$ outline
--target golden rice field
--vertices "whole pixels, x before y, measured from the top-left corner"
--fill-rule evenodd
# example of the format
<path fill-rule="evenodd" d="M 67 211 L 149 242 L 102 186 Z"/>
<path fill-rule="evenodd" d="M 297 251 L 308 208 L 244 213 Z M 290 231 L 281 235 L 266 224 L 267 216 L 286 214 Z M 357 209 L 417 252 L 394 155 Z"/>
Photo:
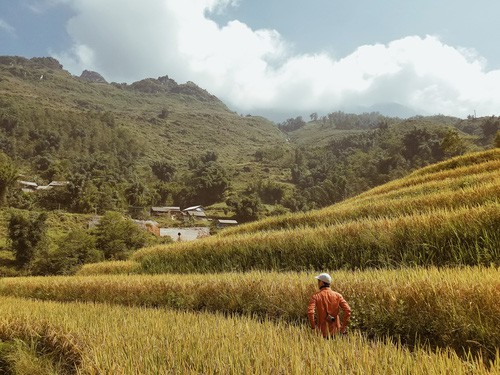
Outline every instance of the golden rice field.
<path fill-rule="evenodd" d="M 0 297 L 0 338 L 7 343 L 18 340 L 4 357 L 11 373 L 22 374 L 239 374 L 454 374 L 498 374 L 500 360 L 488 365 L 472 358 L 465 362 L 449 350 L 432 352 L 419 348 L 411 350 L 393 343 L 368 339 L 357 333 L 327 341 L 317 336 L 307 327 L 267 321 L 257 321 L 248 317 L 225 317 L 219 314 L 180 312 L 103 304 L 40 302 L 4 297 Z"/>
<path fill-rule="evenodd" d="M 343 294 L 353 309 L 351 327 L 356 328 L 371 336 L 383 337 L 388 335 L 412 346 L 419 342 L 426 342 L 434 347 L 450 347 L 461 353 L 464 349 L 477 353 L 482 351 L 485 357 L 492 358 L 500 344 L 500 269 L 475 267 L 455 269 L 411 269 L 332 272 L 335 290 Z M 229 314 L 249 315 L 275 321 L 306 324 L 306 304 L 315 287 L 313 273 L 248 272 L 244 273 L 165 275 L 105 275 L 101 276 L 5 278 L 0 280 L 0 295 L 63 302 L 83 301 L 147 307 L 164 307 L 192 311 L 205 311 Z"/>
<path fill-rule="evenodd" d="M 139 250 L 130 260 L 86 265 L 76 277 L 0 278 L 0 373 L 15 374 L 449 374 L 500 374 L 500 165 L 500 149 L 463 156 L 421 169 L 407 177 L 384 185 L 328 208 L 307 213 L 281 216 L 223 231 L 218 235 L 193 242 L 176 243 Z M 310 332 L 306 319 L 306 304 L 315 287 L 313 275 L 319 270 L 330 272 L 334 279 L 333 288 L 342 293 L 353 309 L 350 334 L 326 341 Z"/>
<path fill-rule="evenodd" d="M 135 274 L 140 273 L 140 264 L 134 261 L 110 261 L 95 263 L 85 264 L 78 270 L 77 274 L 80 275 L 92 276 L 93 275 L 122 275 Z"/>
<path fill-rule="evenodd" d="M 262 270 L 288 270 L 301 271 L 315 269 L 361 269 L 373 267 L 495 265 L 500 265 L 500 162 L 500 148 L 459 157 L 420 170 L 407 177 L 376 188 L 358 196 L 324 209 L 301 214 L 279 216 L 224 230 L 218 235 L 191 243 L 176 243 L 144 249 L 134 254 L 132 260 L 139 262 L 144 273 L 211 272 Z"/>
<path fill-rule="evenodd" d="M 348 221 L 329 226 L 309 227 L 235 235 L 227 237 L 215 236 L 195 242 L 176 243 L 168 246 L 159 246 L 138 250 L 131 259 L 140 262 L 144 273 L 177 273 L 243 271 L 254 270 L 311 270 L 348 268 L 353 269 L 376 267 L 481 265 L 500 264 L 500 203 L 491 203 L 471 208 L 464 208 L 451 211 L 441 210 L 420 214 L 383 218 Z"/>
<path fill-rule="evenodd" d="M 360 196 L 355 200 L 333 206 L 326 209 L 268 219 L 249 224 L 227 229 L 221 232 L 220 236 L 225 236 L 269 230 L 289 229 L 307 226 L 321 226 L 346 221 L 424 213 L 438 209 L 446 209 L 451 210 L 472 207 L 493 202 L 499 202 L 500 194 L 500 174 L 494 174 L 488 172 L 475 176 L 468 181 L 464 178 L 459 184 L 445 180 L 437 181 L 423 185 L 411 185 L 407 187 L 378 194 L 374 192 L 370 195 Z"/>
<path fill-rule="evenodd" d="M 492 150 L 464 155 L 417 170 L 408 176 L 377 187 L 359 195 L 329 207 L 300 214 L 290 214 L 268 218 L 222 231 L 220 235 L 228 236 L 240 233 L 246 233 L 264 230 L 275 230 L 307 226 L 327 225 L 333 222 L 373 217 L 399 215 L 405 212 L 412 213 L 418 213 L 441 208 L 453 209 L 463 207 L 472 207 L 483 203 L 500 200 L 500 148 Z M 410 204 L 410 209 L 406 209 L 406 203 Z"/>

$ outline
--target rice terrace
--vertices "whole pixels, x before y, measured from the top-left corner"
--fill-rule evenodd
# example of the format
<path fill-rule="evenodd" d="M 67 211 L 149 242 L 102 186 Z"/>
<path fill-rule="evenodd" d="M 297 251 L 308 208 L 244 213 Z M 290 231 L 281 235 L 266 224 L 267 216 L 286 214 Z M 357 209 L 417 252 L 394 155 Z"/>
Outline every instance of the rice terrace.
<path fill-rule="evenodd" d="M 407 176 L 382 185 L 328 207 L 303 213 L 284 214 L 222 230 L 218 234 L 192 242 L 176 242 L 145 247 L 133 253 L 127 260 L 85 264 L 75 276 L 6 277 L 0 278 L 0 372 L 26 374 L 471 374 L 500 374 L 500 148 L 455 157 L 417 170 Z M 353 310 L 348 334 L 326 340 L 312 332 L 307 323 L 306 308 L 308 299 L 315 289 L 314 276 L 319 272 L 329 272 L 333 278 L 332 287 L 345 297 Z"/>
<path fill-rule="evenodd" d="M 0 375 L 500 375 L 500 47 L 500 1 L 441 1 L 133 0 L 0 0 Z"/>

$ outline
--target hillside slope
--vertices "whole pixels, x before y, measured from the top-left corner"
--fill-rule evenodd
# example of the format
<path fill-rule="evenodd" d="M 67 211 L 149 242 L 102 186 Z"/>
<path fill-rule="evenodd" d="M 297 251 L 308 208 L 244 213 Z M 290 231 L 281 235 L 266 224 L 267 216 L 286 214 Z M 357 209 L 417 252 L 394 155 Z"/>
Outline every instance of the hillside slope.
<path fill-rule="evenodd" d="M 284 135 L 269 121 L 260 117 L 243 117 L 231 111 L 218 99 L 193 83 L 178 84 L 167 76 L 139 81 L 130 85 L 104 82 L 98 75 L 87 72 L 80 78 L 71 75 L 53 58 L 35 58 L 30 60 L 20 57 L 2 56 L 0 60 L 0 117 L 2 142 L 12 144 L 1 148 L 11 156 L 26 160 L 26 156 L 32 157 L 49 151 L 53 157 L 68 158 L 68 149 L 85 145 L 92 132 L 98 132 L 97 137 L 107 137 L 106 133 L 99 130 L 87 117 L 98 114 L 101 121 L 118 131 L 125 128 L 141 150 L 137 156 L 146 164 L 158 158 L 168 158 L 182 165 L 192 156 L 200 155 L 208 150 L 216 150 L 223 161 L 240 162 L 248 161 L 257 150 L 270 144 L 285 144 Z M 22 148 L 31 147 L 35 136 L 51 143 L 51 137 L 60 138 L 59 144 L 38 145 L 38 149 L 30 153 L 21 153 Z M 96 152 L 89 146 L 80 150 L 83 154 Z"/>
<path fill-rule="evenodd" d="M 403 215 L 413 215 L 442 209 L 447 210 L 453 210 L 461 208 L 471 208 L 493 202 L 498 203 L 500 199 L 500 149 L 496 148 L 488 151 L 468 154 L 422 168 L 403 178 L 395 180 L 372 189 L 355 197 L 322 209 L 270 218 L 228 229 L 220 233 L 220 236 L 229 236 L 237 234 L 274 230 L 289 229 L 300 227 L 314 227 L 341 223 L 352 220 L 385 218 Z"/>
<path fill-rule="evenodd" d="M 359 196 L 321 210 L 272 218 L 230 229 L 210 238 L 191 243 L 180 243 L 141 250 L 134 255 L 133 259 L 140 262 L 144 271 L 153 273 L 174 272 L 199 272 L 246 271 L 254 269 L 278 270 L 333 269 L 345 268 L 394 267 L 409 265 L 455 265 L 500 264 L 500 258 L 500 200 L 500 149 L 462 156 L 416 172 L 409 176 L 374 189 Z"/>
<path fill-rule="evenodd" d="M 463 119 L 440 115 L 423 117 L 417 116 L 406 119 L 402 119 L 395 117 L 386 117 L 376 112 L 357 115 L 340 112 L 334 112 L 315 120 L 306 123 L 286 133 L 291 142 L 301 147 L 327 147 L 334 141 L 350 136 L 363 134 L 370 130 L 382 127 L 390 127 L 396 129 L 400 132 L 404 132 L 413 128 L 430 130 L 439 132 L 448 129 L 454 130 L 463 139 L 480 147 L 487 146 L 491 143 L 492 137 L 498 129 L 498 119 L 491 117 Z"/>
<path fill-rule="evenodd" d="M 305 211 L 330 205 L 402 176 L 420 167 L 471 151 L 489 148 L 500 122 L 497 118 L 462 120 L 440 116 L 404 120 L 384 117 L 377 113 L 357 115 L 337 112 L 309 122 L 293 120 L 284 129 L 261 117 L 242 116 L 230 111 L 220 100 L 191 82 L 178 84 L 167 76 L 146 79 L 130 84 L 106 82 L 98 73 L 85 71 L 80 77 L 71 76 L 55 59 L 0 56 L 0 152 L 7 155 L 5 164 L 13 164 L 24 180 L 43 186 L 53 181 L 70 181 L 64 195 L 39 194 L 28 197 L 11 191 L 6 203 L 15 208 L 50 210 L 57 208 L 78 213 L 103 213 L 110 210 L 125 212 L 143 218 L 152 206 L 171 206 L 214 205 L 212 214 L 218 217 L 233 218 L 241 222 L 285 212 Z"/>

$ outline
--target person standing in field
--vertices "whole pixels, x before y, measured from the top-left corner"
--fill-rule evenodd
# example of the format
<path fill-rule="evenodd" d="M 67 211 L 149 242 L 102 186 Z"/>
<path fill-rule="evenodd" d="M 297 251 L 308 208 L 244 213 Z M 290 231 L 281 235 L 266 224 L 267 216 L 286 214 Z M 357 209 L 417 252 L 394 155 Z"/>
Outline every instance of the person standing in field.
<path fill-rule="evenodd" d="M 318 285 L 319 291 L 313 294 L 309 302 L 307 312 L 309 321 L 312 329 L 318 331 L 326 338 L 338 333 L 345 334 L 347 329 L 351 313 L 351 308 L 345 300 L 342 295 L 332 290 L 330 287 L 332 280 L 331 276 L 326 273 L 322 273 L 314 278 L 318 279 Z M 342 324 L 340 321 L 339 313 L 341 309 L 343 311 Z"/>

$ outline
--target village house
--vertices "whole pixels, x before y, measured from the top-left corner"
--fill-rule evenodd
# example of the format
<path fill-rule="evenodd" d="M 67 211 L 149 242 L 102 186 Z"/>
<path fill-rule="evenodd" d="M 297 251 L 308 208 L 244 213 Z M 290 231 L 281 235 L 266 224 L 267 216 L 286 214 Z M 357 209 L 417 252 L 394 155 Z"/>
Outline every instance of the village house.
<path fill-rule="evenodd" d="M 28 193 L 30 193 L 36 191 L 38 187 L 38 185 L 36 182 L 24 181 L 18 180 L 17 182 L 21 188 L 22 191 Z"/>
<path fill-rule="evenodd" d="M 199 205 L 198 206 L 194 206 L 186 208 L 182 210 L 183 214 L 186 215 L 187 219 L 190 220 L 198 220 L 196 221 L 206 220 L 207 216 L 203 207 Z"/>
<path fill-rule="evenodd" d="M 36 190 L 49 190 L 55 188 L 61 188 L 66 186 L 70 184 L 70 182 L 68 181 L 53 181 L 48 184 L 49 185 L 43 185 L 39 186 L 38 185 Z"/>
<path fill-rule="evenodd" d="M 48 186 L 50 186 L 54 188 L 57 187 L 63 187 L 68 185 L 71 183 L 68 181 L 51 181 Z"/>
<path fill-rule="evenodd" d="M 216 227 L 219 229 L 238 225 L 238 222 L 235 220 L 221 219 L 217 219 L 216 223 Z"/>
<path fill-rule="evenodd" d="M 181 217 L 182 213 L 180 207 L 173 207 L 165 206 L 163 207 L 151 207 L 150 214 L 153 216 L 170 216 L 173 220 L 177 217 Z"/>

